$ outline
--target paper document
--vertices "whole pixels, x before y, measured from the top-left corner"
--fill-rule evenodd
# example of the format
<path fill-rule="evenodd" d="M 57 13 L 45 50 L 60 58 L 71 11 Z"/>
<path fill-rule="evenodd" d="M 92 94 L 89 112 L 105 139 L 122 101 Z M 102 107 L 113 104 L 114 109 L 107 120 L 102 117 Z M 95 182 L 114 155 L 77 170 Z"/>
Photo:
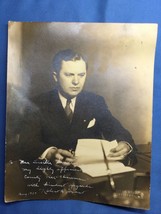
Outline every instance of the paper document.
<path fill-rule="evenodd" d="M 118 144 L 116 140 L 110 142 L 110 141 L 98 139 L 79 139 L 77 145 L 75 153 L 75 155 L 77 159 L 77 165 L 81 168 L 83 172 L 93 177 L 108 175 L 109 171 L 104 161 L 104 158 L 101 145 L 101 142 L 103 146 L 107 157 L 110 152 L 111 149 L 116 147 Z M 109 161 L 110 174 L 115 174 L 133 171 L 135 170 L 134 168 L 125 166 L 124 164 L 120 162 L 113 159 Z"/>

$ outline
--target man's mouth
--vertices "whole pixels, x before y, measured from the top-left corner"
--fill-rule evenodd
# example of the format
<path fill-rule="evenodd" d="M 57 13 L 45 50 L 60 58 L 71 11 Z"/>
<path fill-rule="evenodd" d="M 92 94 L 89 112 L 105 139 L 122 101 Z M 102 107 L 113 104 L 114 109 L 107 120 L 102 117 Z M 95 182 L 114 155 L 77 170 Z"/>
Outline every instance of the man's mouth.
<path fill-rule="evenodd" d="M 71 90 L 73 91 L 77 91 L 81 88 L 77 87 L 71 87 Z"/>

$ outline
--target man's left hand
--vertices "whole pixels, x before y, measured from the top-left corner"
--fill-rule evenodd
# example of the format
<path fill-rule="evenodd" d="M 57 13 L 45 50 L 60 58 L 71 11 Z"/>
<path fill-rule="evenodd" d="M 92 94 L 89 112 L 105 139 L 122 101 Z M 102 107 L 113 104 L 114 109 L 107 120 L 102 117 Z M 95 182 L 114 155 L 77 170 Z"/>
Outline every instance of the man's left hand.
<path fill-rule="evenodd" d="M 110 150 L 110 154 L 106 157 L 110 160 L 123 160 L 129 153 L 131 149 L 129 145 L 128 145 L 129 143 L 125 141 L 120 141 L 118 144 L 118 146 Z"/>

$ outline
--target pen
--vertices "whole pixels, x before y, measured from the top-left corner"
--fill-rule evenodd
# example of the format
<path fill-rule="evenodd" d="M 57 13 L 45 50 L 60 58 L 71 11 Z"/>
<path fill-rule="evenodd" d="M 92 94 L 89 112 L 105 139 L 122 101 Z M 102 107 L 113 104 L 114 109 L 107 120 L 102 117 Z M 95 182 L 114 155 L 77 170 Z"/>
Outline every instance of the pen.
<path fill-rule="evenodd" d="M 74 157 L 75 155 L 75 151 L 73 149 L 69 149 L 69 151 Z"/>
<path fill-rule="evenodd" d="M 101 145 L 104 159 L 104 161 L 106 165 L 108 171 L 108 175 L 110 183 L 110 185 L 113 191 L 115 191 L 116 190 L 115 185 L 115 183 L 113 177 L 111 173 L 111 171 L 109 167 L 109 162 L 106 156 L 105 151 L 101 140 Z"/>

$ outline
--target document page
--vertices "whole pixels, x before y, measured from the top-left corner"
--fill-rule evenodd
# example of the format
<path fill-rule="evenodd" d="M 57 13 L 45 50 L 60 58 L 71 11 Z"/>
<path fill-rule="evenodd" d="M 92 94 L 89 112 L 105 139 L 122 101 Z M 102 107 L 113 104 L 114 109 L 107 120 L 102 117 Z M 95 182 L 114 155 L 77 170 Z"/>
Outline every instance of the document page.
<path fill-rule="evenodd" d="M 101 144 L 101 142 L 103 146 L 107 157 L 110 152 L 111 149 L 116 147 L 118 144 L 116 140 L 110 142 L 110 141 L 98 139 L 79 139 L 78 142 L 75 154 L 77 159 L 77 165 L 81 168 L 83 172 L 93 177 L 108 175 L 108 173 L 115 174 L 127 172 L 132 171 L 136 170 L 135 169 L 131 167 L 127 167 L 122 163 L 120 161 L 116 161 L 113 157 L 113 159 L 109 159 L 109 166 L 110 170 L 108 170 L 106 164 L 105 165 Z"/>

